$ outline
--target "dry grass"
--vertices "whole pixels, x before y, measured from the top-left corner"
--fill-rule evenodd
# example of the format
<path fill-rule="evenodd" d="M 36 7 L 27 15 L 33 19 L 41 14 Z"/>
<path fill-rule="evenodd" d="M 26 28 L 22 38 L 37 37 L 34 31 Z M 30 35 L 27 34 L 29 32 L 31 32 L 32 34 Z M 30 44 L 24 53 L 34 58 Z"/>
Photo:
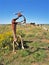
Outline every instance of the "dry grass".
<path fill-rule="evenodd" d="M 29 24 L 24 26 L 21 26 L 19 25 L 17 26 L 17 34 L 19 34 L 22 35 L 22 37 L 25 41 L 24 42 L 25 49 L 23 50 L 19 48 L 18 49 L 16 49 L 16 53 L 13 53 L 12 50 L 10 50 L 8 49 L 8 46 L 5 47 L 5 49 L 2 50 L 0 50 L 0 64 L 3 64 L 3 65 L 27 65 L 28 64 L 28 65 L 49 65 L 49 31 L 46 31 L 42 27 L 39 27 L 39 26 L 33 26 L 33 25 L 30 25 Z M 1 29 L 0 29 L 0 38 L 2 38 L 1 36 L 1 34 L 4 34 L 5 35 L 5 33 L 9 33 L 7 36 L 7 37 L 5 36 L 5 37 L 4 36 L 2 41 L 4 40 L 5 41 L 5 45 L 7 43 L 7 40 L 8 40 L 8 44 L 12 44 L 12 41 L 9 41 L 9 40 L 11 40 L 12 37 L 11 36 L 12 34 L 11 28 L 10 25 L 0 25 Z M 0 44 L 3 43 L 1 42 L 1 39 L 0 39 Z M 7 27 L 5 28 L 5 26 Z M 6 29 L 4 30 L 4 28 Z M 9 32 L 11 32 L 10 34 Z M 2 30 L 1 30 L 2 29 Z M 1 31 L 2 31 L 2 32 Z M 9 37 L 8 36 L 9 36 Z M 8 38 L 7 38 L 8 37 Z M 46 49 L 47 48 L 47 49 Z"/>

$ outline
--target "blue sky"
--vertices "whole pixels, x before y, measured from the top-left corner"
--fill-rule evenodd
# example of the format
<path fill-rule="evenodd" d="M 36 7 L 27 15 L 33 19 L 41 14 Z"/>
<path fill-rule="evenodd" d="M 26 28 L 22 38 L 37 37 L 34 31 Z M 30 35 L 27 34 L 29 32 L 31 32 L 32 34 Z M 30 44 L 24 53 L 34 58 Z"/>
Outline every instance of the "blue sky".
<path fill-rule="evenodd" d="M 14 14 L 20 11 L 24 11 L 21 13 L 26 17 L 27 21 L 27 23 L 32 22 L 44 24 L 49 24 L 49 0 L 0 0 L 0 24 L 7 24 L 11 23 L 11 21 L 12 19 L 18 17 L 15 15 Z"/>

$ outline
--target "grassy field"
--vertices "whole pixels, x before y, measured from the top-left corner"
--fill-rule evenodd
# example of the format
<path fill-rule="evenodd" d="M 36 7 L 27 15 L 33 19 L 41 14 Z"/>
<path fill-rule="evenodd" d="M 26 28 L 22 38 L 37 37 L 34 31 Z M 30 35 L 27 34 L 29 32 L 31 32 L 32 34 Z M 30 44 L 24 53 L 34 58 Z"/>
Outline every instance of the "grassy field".
<path fill-rule="evenodd" d="M 11 25 L 10 24 L 8 25 L 0 25 L 0 65 L 49 65 L 49 29 L 48 31 L 43 29 L 43 27 L 39 26 L 35 26 L 28 24 L 23 26 L 19 25 L 18 24 L 16 33 L 17 35 L 21 35 L 24 41 L 24 45 L 25 49 L 23 51 L 21 48 L 17 47 L 16 49 L 16 53 L 13 53 L 12 50 L 12 43 L 13 39 Z M 49 25 L 42 25 L 44 26 L 48 28 L 49 28 Z"/>

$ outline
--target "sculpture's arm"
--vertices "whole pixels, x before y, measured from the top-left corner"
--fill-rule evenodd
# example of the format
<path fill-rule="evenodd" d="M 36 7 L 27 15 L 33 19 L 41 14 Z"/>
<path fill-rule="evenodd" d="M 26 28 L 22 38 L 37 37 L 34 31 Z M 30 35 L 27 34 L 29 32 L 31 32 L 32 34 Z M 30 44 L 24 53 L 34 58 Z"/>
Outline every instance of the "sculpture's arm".
<path fill-rule="evenodd" d="M 25 19 L 24 15 L 21 16 L 24 18 L 23 23 L 26 23 L 26 17 Z"/>
<path fill-rule="evenodd" d="M 24 17 L 25 16 L 19 13 L 17 18 L 13 19 L 12 22 L 14 24 L 19 24 L 26 23 L 26 18 Z M 19 22 L 17 22 L 15 21 L 21 17 L 23 17 L 23 21 Z"/>
<path fill-rule="evenodd" d="M 19 22 L 16 23 L 18 24 L 26 23 L 26 17 L 25 19 L 24 15 L 22 15 L 18 18 L 23 17 L 23 21 Z"/>

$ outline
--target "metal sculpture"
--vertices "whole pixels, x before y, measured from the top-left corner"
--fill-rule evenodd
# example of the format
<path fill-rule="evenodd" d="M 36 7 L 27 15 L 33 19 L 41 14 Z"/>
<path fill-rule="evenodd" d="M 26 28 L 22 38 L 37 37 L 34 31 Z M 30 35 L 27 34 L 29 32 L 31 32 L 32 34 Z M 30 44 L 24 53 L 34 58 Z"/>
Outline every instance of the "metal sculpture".
<path fill-rule="evenodd" d="M 14 19 L 12 19 L 12 24 L 13 36 L 13 53 L 15 50 L 15 42 L 18 46 L 17 39 L 16 29 L 17 30 L 16 28 L 17 24 L 22 24 L 22 22 L 17 22 L 16 20 L 20 18 L 21 17 L 23 17 L 24 18 L 23 23 L 26 23 L 26 18 L 24 16 L 24 14 L 23 16 L 20 12 L 18 13 L 14 14 L 18 16 L 18 17 Z M 21 40 L 22 49 L 24 49 L 22 37 L 20 36 L 18 36 L 22 39 Z"/>

